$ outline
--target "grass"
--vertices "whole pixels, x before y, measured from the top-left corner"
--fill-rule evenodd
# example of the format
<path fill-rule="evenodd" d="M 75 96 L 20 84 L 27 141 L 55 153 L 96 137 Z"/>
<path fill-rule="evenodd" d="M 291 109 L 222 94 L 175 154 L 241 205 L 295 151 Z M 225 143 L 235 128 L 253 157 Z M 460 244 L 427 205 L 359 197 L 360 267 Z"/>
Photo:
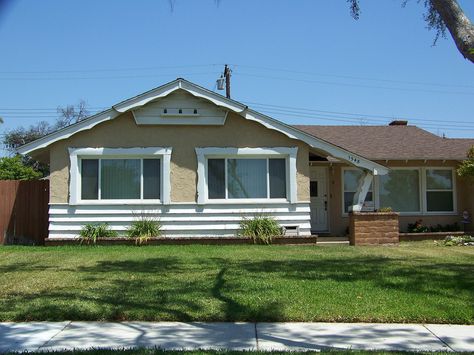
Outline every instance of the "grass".
<path fill-rule="evenodd" d="M 139 248 L 132 246 L 98 246 L 32 247 L 6 246 L 0 247 L 0 321 L 63 320 L 236 321 L 314 321 L 347 322 L 417 322 L 474 324 L 474 247 L 439 247 L 430 242 L 410 242 L 397 247 L 336 247 L 236 245 L 232 246 L 150 246 Z"/>
<path fill-rule="evenodd" d="M 283 352 L 277 352 L 273 351 L 269 352 L 255 351 L 223 351 L 207 350 L 185 351 L 168 351 L 156 349 L 131 349 L 129 350 L 106 350 L 64 351 L 57 351 L 50 352 L 46 351 L 36 352 L 28 352 L 29 355 L 37 354 L 40 355 L 48 354 L 61 355 L 112 355 L 116 354 L 123 355 L 315 355 L 323 353 L 323 354 L 340 355 L 370 355 L 374 354 L 381 355 L 453 355 L 460 354 L 467 355 L 474 354 L 471 352 L 428 352 L 396 351 L 381 351 L 345 350 L 322 350 L 317 352 L 311 351 L 303 352 L 299 351 Z"/>

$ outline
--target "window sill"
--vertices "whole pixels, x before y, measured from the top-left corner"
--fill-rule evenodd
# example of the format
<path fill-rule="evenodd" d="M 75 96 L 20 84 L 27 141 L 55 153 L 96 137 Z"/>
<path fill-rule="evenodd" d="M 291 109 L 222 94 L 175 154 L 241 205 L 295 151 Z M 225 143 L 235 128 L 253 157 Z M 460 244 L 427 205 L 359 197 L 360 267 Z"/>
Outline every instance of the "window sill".
<path fill-rule="evenodd" d="M 69 205 L 161 205 L 164 203 L 160 200 L 152 200 L 154 199 L 146 200 L 118 200 L 113 199 L 115 200 L 81 200 L 75 203 L 69 203 Z"/>
<path fill-rule="evenodd" d="M 219 204 L 263 204 L 261 203 L 268 204 L 280 204 L 285 203 L 290 204 L 290 201 L 287 199 L 209 199 L 205 201 L 204 200 L 204 205 Z"/>

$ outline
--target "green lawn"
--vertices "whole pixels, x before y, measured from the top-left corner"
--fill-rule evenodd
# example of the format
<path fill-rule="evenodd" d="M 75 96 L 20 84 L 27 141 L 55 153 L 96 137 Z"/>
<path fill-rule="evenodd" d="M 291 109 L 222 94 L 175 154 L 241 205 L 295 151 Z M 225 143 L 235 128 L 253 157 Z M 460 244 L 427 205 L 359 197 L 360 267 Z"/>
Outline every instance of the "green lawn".
<path fill-rule="evenodd" d="M 29 247 L 7 246 L 0 247 L 0 321 L 58 320 L 103 320 L 260 321 L 419 322 L 474 324 L 474 247 L 439 247 L 430 242 L 403 243 L 398 247 L 375 247 L 255 246 L 251 245 L 231 246 L 177 246 Z"/>
<path fill-rule="evenodd" d="M 472 352 L 439 352 L 385 351 L 338 350 L 323 350 L 316 352 L 312 351 L 302 352 L 299 351 L 283 352 L 239 351 L 218 351 L 208 350 L 186 351 L 167 351 L 156 349 L 134 349 L 130 350 L 99 350 L 44 352 L 45 351 L 29 353 L 27 354 L 32 355 L 36 354 L 41 355 L 53 354 L 56 355 L 316 355 L 320 354 L 341 355 L 418 355 L 472 355 Z"/>

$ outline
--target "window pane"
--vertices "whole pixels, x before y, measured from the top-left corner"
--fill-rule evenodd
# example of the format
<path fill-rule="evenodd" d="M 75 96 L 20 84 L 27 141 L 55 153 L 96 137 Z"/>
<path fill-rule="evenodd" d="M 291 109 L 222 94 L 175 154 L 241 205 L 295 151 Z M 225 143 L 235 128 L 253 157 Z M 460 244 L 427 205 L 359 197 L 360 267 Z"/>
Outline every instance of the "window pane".
<path fill-rule="evenodd" d="M 81 170 L 81 198 L 85 200 L 86 199 L 98 199 L 98 159 L 83 159 L 81 165 L 82 163 Z"/>
<path fill-rule="evenodd" d="M 266 166 L 267 164 L 266 159 L 228 159 L 228 198 L 267 198 L 267 176 L 266 178 L 267 170 Z"/>
<path fill-rule="evenodd" d="M 318 197 L 318 181 L 310 181 L 310 197 Z"/>
<path fill-rule="evenodd" d="M 380 203 L 380 207 L 391 207 L 394 211 L 401 212 L 416 212 L 420 211 L 419 170 L 392 170 L 386 175 L 381 175 L 379 178 L 380 184 L 379 189 Z"/>
<path fill-rule="evenodd" d="M 101 195 L 102 199 L 140 199 L 140 159 L 103 159 L 101 162 Z"/>
<path fill-rule="evenodd" d="M 374 209 L 373 194 L 370 190 L 367 194 L 365 201 L 362 208 L 363 211 L 373 211 Z M 353 200 L 355 193 L 356 192 L 344 192 L 344 211 L 347 213 L 349 210 L 349 206 L 353 205 Z"/>
<path fill-rule="evenodd" d="M 160 199 L 160 167 L 160 159 L 143 159 L 143 199 Z"/>
<path fill-rule="evenodd" d="M 208 199 L 225 199 L 225 159 L 208 159 Z"/>
<path fill-rule="evenodd" d="M 349 209 L 347 208 L 353 204 L 353 198 L 358 186 L 359 180 L 362 176 L 362 171 L 350 169 L 351 170 L 344 170 L 344 182 L 343 186 L 344 192 L 344 211 L 347 213 Z M 362 209 L 365 211 L 373 211 L 374 207 L 373 196 L 372 192 L 373 190 L 373 182 L 369 188 L 369 192 L 368 192 Z"/>
<path fill-rule="evenodd" d="M 453 191 L 427 191 L 427 211 L 432 212 L 446 212 L 454 210 L 453 205 Z"/>
<path fill-rule="evenodd" d="M 270 198 L 286 198 L 286 159 L 269 159 L 269 169 L 270 191 Z"/>
<path fill-rule="evenodd" d="M 426 171 L 426 182 L 428 190 L 434 189 L 451 190 L 453 185 L 452 182 L 452 170 L 430 170 L 432 169 Z"/>

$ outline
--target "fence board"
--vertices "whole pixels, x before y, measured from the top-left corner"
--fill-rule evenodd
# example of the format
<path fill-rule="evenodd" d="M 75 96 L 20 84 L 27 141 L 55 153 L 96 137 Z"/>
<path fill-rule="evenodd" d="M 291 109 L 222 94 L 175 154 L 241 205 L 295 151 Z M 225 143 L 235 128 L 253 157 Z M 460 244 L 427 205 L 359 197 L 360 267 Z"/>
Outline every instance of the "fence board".
<path fill-rule="evenodd" d="M 45 180 L 26 181 L 12 180 L 2 180 L 0 183 L 0 244 L 11 243 L 23 243 L 44 244 L 44 240 L 48 234 L 48 213 L 49 191 L 49 181 Z"/>

